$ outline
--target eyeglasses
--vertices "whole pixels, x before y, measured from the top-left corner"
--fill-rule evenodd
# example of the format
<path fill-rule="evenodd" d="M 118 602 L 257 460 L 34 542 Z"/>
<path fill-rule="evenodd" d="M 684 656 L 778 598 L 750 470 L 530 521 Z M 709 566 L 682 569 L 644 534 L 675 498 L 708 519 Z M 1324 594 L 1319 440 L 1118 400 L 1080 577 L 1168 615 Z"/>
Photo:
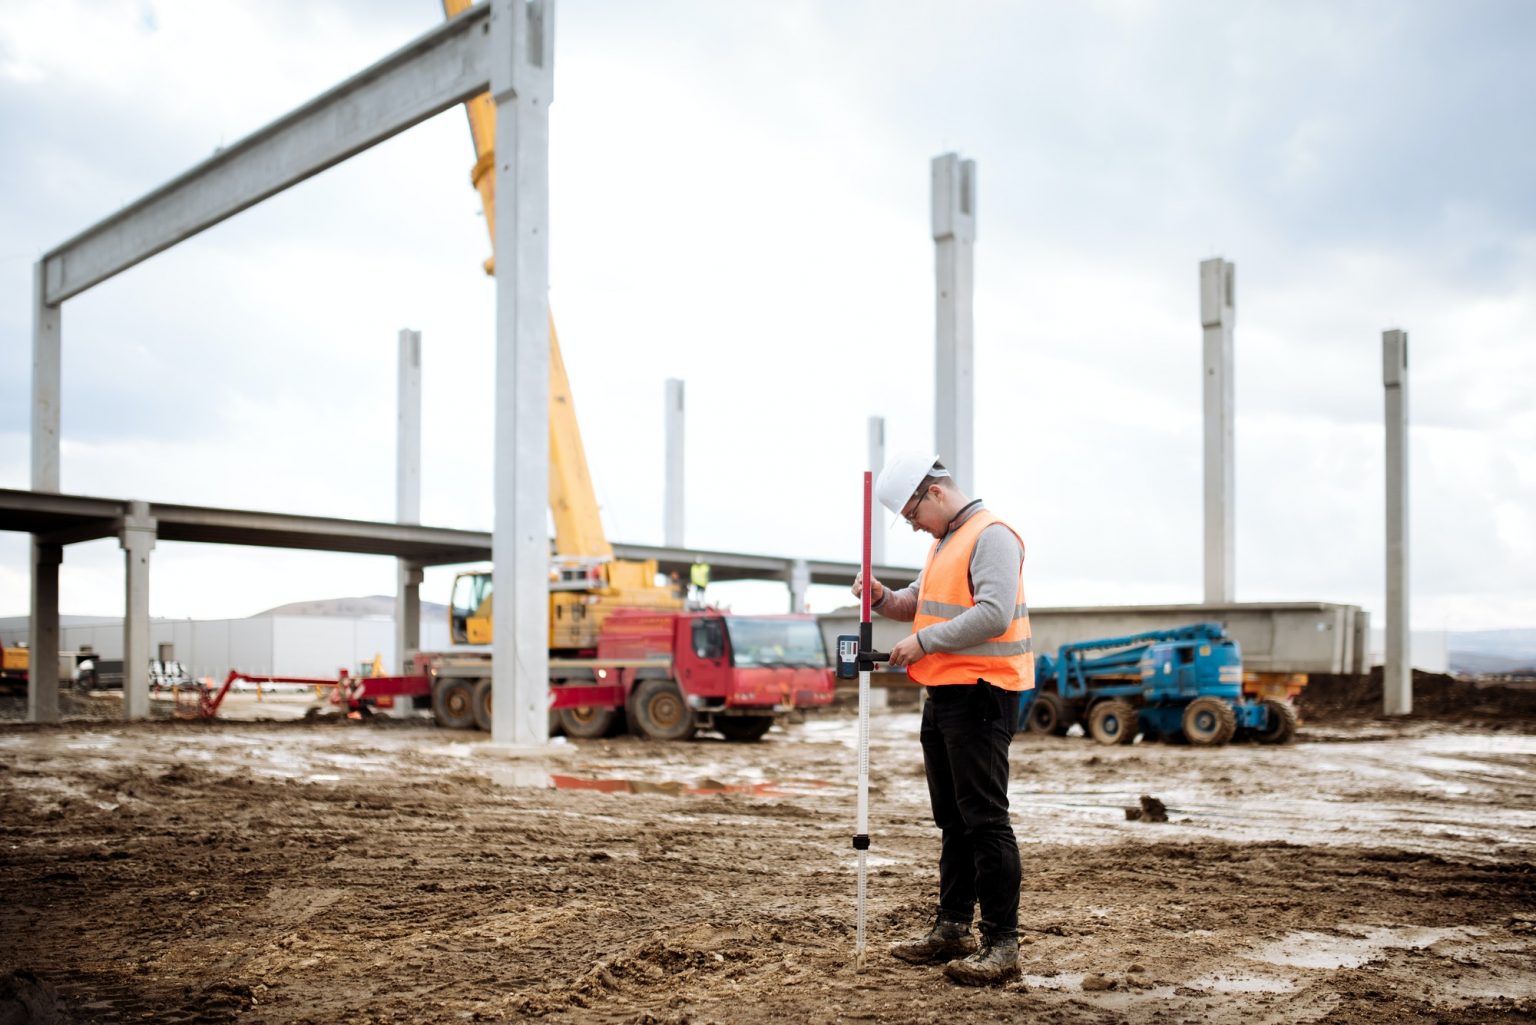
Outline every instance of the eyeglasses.
<path fill-rule="evenodd" d="M 922 501 L 926 498 L 927 490 L 924 489 L 912 507 L 910 511 L 901 513 L 904 520 L 914 527 L 916 524 L 915 517 Z"/>

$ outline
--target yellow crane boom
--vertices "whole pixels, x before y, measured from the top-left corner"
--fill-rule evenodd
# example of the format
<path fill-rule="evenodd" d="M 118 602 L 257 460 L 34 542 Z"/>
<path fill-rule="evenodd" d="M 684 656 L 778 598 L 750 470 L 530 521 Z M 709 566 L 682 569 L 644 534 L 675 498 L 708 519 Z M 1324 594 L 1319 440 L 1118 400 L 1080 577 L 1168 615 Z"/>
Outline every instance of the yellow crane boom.
<path fill-rule="evenodd" d="M 550 507 L 554 523 L 556 560 L 575 568 L 570 580 L 556 580 L 561 586 L 588 581 L 577 589 L 552 592 L 551 647 L 557 649 L 586 648 L 610 609 L 620 607 L 682 607 L 682 598 L 669 587 L 656 585 L 657 562 L 615 560 L 602 524 L 555 325 L 550 315 Z M 464 103 L 476 155 L 470 179 L 479 193 L 493 249 L 495 240 L 494 147 L 496 111 L 489 93 L 481 93 Z M 462 574 L 456 579 L 450 611 L 451 634 L 458 643 L 490 643 L 491 577 L 489 573 Z M 445 15 L 450 19 L 468 9 L 472 0 L 441 0 Z M 487 273 L 494 273 L 494 255 L 483 264 Z"/>

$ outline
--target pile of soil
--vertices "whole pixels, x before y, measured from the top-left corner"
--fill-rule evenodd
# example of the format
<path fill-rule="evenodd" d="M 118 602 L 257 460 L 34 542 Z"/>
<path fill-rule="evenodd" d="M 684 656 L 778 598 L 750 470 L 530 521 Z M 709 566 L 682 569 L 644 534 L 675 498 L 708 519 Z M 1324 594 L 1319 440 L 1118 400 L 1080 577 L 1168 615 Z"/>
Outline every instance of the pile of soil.
<path fill-rule="evenodd" d="M 1509 723 L 1536 725 L 1536 688 L 1414 670 L 1413 675 L 1413 713 L 1409 718 L 1490 724 Z M 1383 670 L 1378 665 L 1368 675 L 1336 675 L 1314 674 L 1296 702 L 1302 717 L 1312 722 L 1334 719 L 1362 719 L 1382 716 Z"/>

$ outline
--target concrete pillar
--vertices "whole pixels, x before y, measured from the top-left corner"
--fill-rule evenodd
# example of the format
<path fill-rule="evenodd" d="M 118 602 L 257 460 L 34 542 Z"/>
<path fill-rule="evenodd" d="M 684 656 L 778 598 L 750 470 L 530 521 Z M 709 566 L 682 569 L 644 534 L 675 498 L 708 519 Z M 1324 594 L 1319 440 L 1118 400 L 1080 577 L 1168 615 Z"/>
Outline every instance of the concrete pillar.
<path fill-rule="evenodd" d="M 1383 683 L 1384 715 L 1404 715 L 1412 712 L 1408 521 L 1408 459 L 1407 444 L 1408 414 L 1407 333 L 1394 329 L 1383 332 L 1383 380 L 1385 393 L 1386 487 L 1385 526 L 1386 546 L 1385 651 Z"/>
<path fill-rule="evenodd" d="M 976 234 L 976 161 L 962 159 L 950 152 L 931 160 L 932 232 L 936 250 L 936 316 L 935 437 L 937 452 L 962 490 L 970 495 L 974 488 L 973 425 L 974 421 L 973 341 L 974 245 Z"/>
<path fill-rule="evenodd" d="M 885 422 L 883 417 L 868 417 L 867 429 L 868 433 L 868 467 L 877 480 L 885 461 Z M 872 525 L 871 538 L 871 565 L 882 565 L 885 561 L 885 542 L 888 531 L 882 528 L 883 520 L 879 516 Z"/>
<path fill-rule="evenodd" d="M 40 261 L 34 268 L 34 309 L 31 441 L 31 488 L 35 491 L 59 492 L 60 486 L 61 332 L 61 307 L 45 303 L 45 268 Z"/>
<path fill-rule="evenodd" d="M 31 546 L 31 610 L 29 626 L 29 651 L 28 722 L 57 722 L 59 718 L 58 684 L 58 655 L 61 643 L 58 601 L 59 593 L 59 567 L 62 561 L 62 545 L 41 543 L 34 537 Z"/>
<path fill-rule="evenodd" d="M 149 663 L 152 657 L 149 605 L 149 582 L 150 554 L 156 544 L 157 522 L 150 516 L 147 503 L 133 500 L 119 526 L 119 541 L 125 555 L 126 598 L 125 602 L 123 654 L 123 707 L 125 720 L 145 719 L 149 711 Z"/>
<path fill-rule="evenodd" d="M 685 426 L 684 381 L 676 378 L 665 381 L 665 485 L 664 508 L 664 545 L 671 547 L 682 547 L 684 543 L 684 482 L 685 460 L 684 448 Z"/>
<path fill-rule="evenodd" d="M 423 567 L 400 558 L 397 562 L 397 587 L 396 602 L 395 663 L 400 674 L 407 675 L 412 671 L 411 658 L 421 647 L 420 587 L 424 578 Z M 396 712 L 399 717 L 406 717 L 415 710 L 409 700 L 397 703 Z"/>
<path fill-rule="evenodd" d="M 1234 265 L 1218 257 L 1200 263 L 1200 304 L 1203 338 L 1204 458 L 1204 600 L 1208 604 L 1228 604 L 1235 601 L 1234 418 L 1233 326 L 1235 322 Z"/>
<path fill-rule="evenodd" d="M 34 270 L 33 350 L 31 430 L 31 488 L 35 491 L 60 491 L 61 307 L 45 303 L 45 264 L 39 261 Z M 28 720 L 36 722 L 57 722 L 59 717 L 57 659 L 60 643 L 58 599 L 62 546 L 42 543 L 34 537 L 31 547 L 31 592 L 30 596 Z"/>
<path fill-rule="evenodd" d="M 421 398 L 422 391 L 421 340 L 420 331 L 402 329 L 398 335 L 397 402 L 397 523 L 419 525 L 421 501 Z M 396 585 L 394 670 L 403 675 L 410 671 L 409 656 L 420 648 L 420 585 L 423 579 L 422 568 L 409 560 L 398 559 Z M 402 717 L 412 714 L 413 709 L 409 699 L 397 701 L 395 715 Z"/>
<path fill-rule="evenodd" d="M 805 612 L 809 586 L 811 582 L 811 577 L 808 562 L 802 559 L 797 559 L 792 562 L 788 576 L 788 581 L 790 593 L 790 612 L 796 614 Z"/>
<path fill-rule="evenodd" d="M 496 295 L 496 337 L 494 457 L 493 741 L 500 744 L 542 744 L 548 741 L 549 535 L 549 394 L 550 386 L 548 109 L 553 97 L 553 0 L 490 0 L 491 93 L 496 109 L 494 156 Z"/>
<path fill-rule="evenodd" d="M 421 486 L 422 377 L 421 366 L 421 336 L 419 331 L 402 329 L 398 336 L 397 407 L 397 522 L 404 524 L 420 524 Z"/>

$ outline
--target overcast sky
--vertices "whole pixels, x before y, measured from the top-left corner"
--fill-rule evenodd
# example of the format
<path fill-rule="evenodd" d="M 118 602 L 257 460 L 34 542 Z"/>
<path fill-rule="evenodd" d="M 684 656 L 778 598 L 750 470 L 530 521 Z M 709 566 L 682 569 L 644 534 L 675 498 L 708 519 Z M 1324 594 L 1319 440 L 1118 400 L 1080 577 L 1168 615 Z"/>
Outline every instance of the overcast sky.
<path fill-rule="evenodd" d="M 1384 569 L 1381 330 L 1410 332 L 1412 616 L 1419 629 L 1536 626 L 1536 5 L 1525 2 L 718 3 L 565 1 L 558 6 L 551 134 L 551 298 L 606 525 L 616 541 L 661 542 L 664 379 L 687 380 L 687 542 L 705 548 L 856 560 L 866 417 L 885 416 L 890 450 L 932 445 L 934 295 L 928 161 L 951 149 L 979 163 L 976 269 L 976 489 L 1028 542 L 1028 600 L 1036 606 L 1201 600 L 1201 354 L 1197 263 L 1217 254 L 1236 262 L 1236 594 L 1243 599 L 1357 602 L 1381 616 Z M 66 492 L 376 519 L 393 518 L 396 331 L 424 333 L 424 522 L 489 528 L 493 284 L 479 268 L 490 247 L 468 173 L 474 156 L 462 112 L 454 109 L 65 303 L 62 486 Z M 0 486 L 27 487 L 32 267 L 42 253 L 439 23 L 437 0 L 7 0 L 0 8 Z M 243 616 L 291 600 L 394 591 L 391 560 L 162 543 L 153 558 L 151 613 L 177 617 Z M 64 613 L 120 614 L 122 555 L 106 540 L 68 549 L 61 582 Z M 0 535 L 0 615 L 27 612 L 27 541 Z M 890 561 L 919 565 L 926 546 L 903 527 L 889 537 Z M 782 589 L 735 591 L 737 608 L 778 608 Z M 423 597 L 445 600 L 452 571 L 433 570 Z M 844 604 L 843 591 L 817 589 L 816 609 Z"/>

